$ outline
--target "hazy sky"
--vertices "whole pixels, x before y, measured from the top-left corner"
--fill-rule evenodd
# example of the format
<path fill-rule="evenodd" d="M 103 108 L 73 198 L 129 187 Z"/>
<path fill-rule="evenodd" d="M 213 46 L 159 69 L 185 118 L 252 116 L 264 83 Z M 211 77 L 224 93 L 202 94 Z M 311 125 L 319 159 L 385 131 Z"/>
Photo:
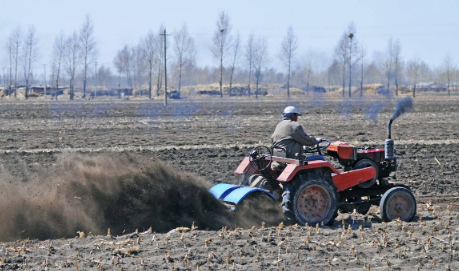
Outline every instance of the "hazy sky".
<path fill-rule="evenodd" d="M 402 45 L 402 55 L 405 60 L 418 57 L 433 66 L 440 66 L 446 54 L 450 53 L 455 62 L 459 62 L 459 53 L 456 49 L 459 41 L 459 1 L 384 0 L 376 1 L 339 0 L 333 1 L 309 1 L 229 0 L 225 1 L 211 0 L 165 1 L 149 0 L 109 0 L 80 0 L 76 1 L 62 0 L 0 0 L 0 60 L 4 60 L 6 39 L 14 28 L 20 25 L 25 32 L 30 25 L 34 25 L 40 38 L 39 46 L 41 55 L 39 64 L 49 63 L 51 51 L 55 36 L 62 31 L 67 35 L 80 28 L 86 14 L 90 15 L 94 23 L 96 40 L 99 51 L 98 63 L 111 66 L 116 52 L 126 44 L 135 45 L 151 28 L 156 34 L 161 23 L 165 25 L 168 32 L 172 33 L 186 23 L 190 33 L 195 40 L 198 49 L 197 62 L 199 66 L 214 65 L 209 48 L 219 12 L 224 11 L 228 12 L 233 28 L 233 34 L 240 33 L 244 42 L 252 31 L 256 36 L 261 35 L 268 37 L 270 47 L 271 65 L 282 69 L 277 58 L 281 42 L 289 26 L 293 27 L 300 44 L 298 55 L 304 55 L 306 51 L 312 49 L 330 55 L 340 36 L 351 22 L 355 23 L 357 30 L 356 36 L 366 48 L 370 57 L 374 55 L 374 51 L 384 51 L 390 37 L 399 38 Z"/>

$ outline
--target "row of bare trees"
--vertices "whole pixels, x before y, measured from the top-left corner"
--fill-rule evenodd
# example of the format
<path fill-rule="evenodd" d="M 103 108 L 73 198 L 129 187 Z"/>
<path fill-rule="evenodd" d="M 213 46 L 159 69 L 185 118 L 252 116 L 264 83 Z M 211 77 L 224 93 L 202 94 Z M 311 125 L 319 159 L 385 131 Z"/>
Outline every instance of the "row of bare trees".
<path fill-rule="evenodd" d="M 19 83 L 18 78 L 22 66 L 23 77 L 27 87 L 29 83 L 32 78 L 32 72 L 33 66 L 38 56 L 38 46 L 39 40 L 35 29 L 32 25 L 24 35 L 20 27 L 14 29 L 9 38 L 6 45 L 9 61 L 9 86 L 15 86 L 16 89 Z M 16 98 L 16 91 L 14 91 L 14 95 Z M 26 99 L 28 94 L 26 89 Z"/>
<path fill-rule="evenodd" d="M 232 28 L 228 14 L 225 12 L 221 12 L 216 22 L 216 29 L 213 36 L 213 41 L 210 49 L 214 58 L 219 61 L 219 84 L 220 96 L 223 97 L 223 82 L 224 62 L 226 58 L 230 57 L 229 74 L 229 89 L 232 89 L 234 76 L 236 68 L 240 66 L 240 62 L 242 58 L 245 60 L 248 76 L 248 95 L 251 96 L 251 85 L 252 73 L 255 78 L 255 96 L 257 99 L 259 92 L 259 86 L 263 77 L 263 70 L 268 68 L 267 66 L 270 61 L 268 47 L 268 41 L 266 37 L 261 37 L 255 38 L 254 34 L 250 35 L 245 45 L 242 44 L 239 32 L 234 38 L 231 32 Z"/>
<path fill-rule="evenodd" d="M 190 36 L 187 26 L 183 25 L 181 29 L 173 35 L 172 50 L 173 52 L 172 57 L 165 58 L 165 54 L 164 45 L 167 49 L 171 44 L 169 39 L 164 40 L 166 37 L 160 34 L 164 33 L 165 27 L 161 26 L 156 34 L 151 30 L 134 46 L 125 45 L 122 49 L 118 51 L 113 61 L 115 67 L 118 73 L 118 87 L 121 88 L 121 77 L 125 78 L 126 84 L 135 91 L 140 89 L 144 82 L 148 81 L 148 94 L 151 99 L 154 87 L 157 96 L 159 95 L 162 85 L 164 74 L 163 65 L 165 60 L 172 58 L 179 95 L 181 91 L 183 79 L 186 74 L 195 64 L 196 50 L 194 43 L 194 39 Z"/>
<path fill-rule="evenodd" d="M 79 31 L 66 35 L 62 32 L 55 38 L 51 58 L 51 85 L 57 88 L 62 85 L 70 85 L 70 96 L 73 100 L 76 85 L 81 86 L 84 98 L 87 94 L 88 82 L 96 77 L 101 84 L 120 87 L 127 86 L 137 91 L 147 84 L 149 97 L 161 94 L 164 77 L 164 62 L 171 63 L 173 85 L 180 93 L 183 85 L 219 83 L 220 96 L 223 97 L 223 85 L 228 84 L 231 90 L 235 83 L 247 85 L 248 95 L 254 94 L 258 98 L 260 83 L 282 83 L 288 97 L 291 93 L 291 87 L 302 88 L 307 94 L 316 85 L 336 89 L 337 84 L 341 86 L 342 95 L 351 97 L 358 90 L 362 96 L 364 84 L 382 83 L 388 91 L 394 89 L 395 96 L 399 94 L 400 85 L 410 85 L 414 96 L 421 82 L 440 82 L 445 84 L 449 95 L 451 86 L 459 80 L 459 72 L 451 56 L 447 55 L 442 66 L 438 68 L 431 68 L 418 57 L 405 61 L 402 56 L 402 45 L 399 39 L 389 38 L 385 51 L 374 54 L 373 58 L 368 57 L 355 25 L 351 23 L 338 39 L 332 55 L 312 50 L 300 51 L 299 42 L 292 26 L 288 28 L 276 56 L 283 66 L 279 71 L 271 66 L 272 60 L 270 54 L 267 36 L 258 36 L 253 33 L 244 41 L 238 33 L 233 34 L 231 21 L 227 12 L 221 12 L 217 18 L 210 48 L 217 67 L 198 67 L 196 61 L 197 52 L 194 39 L 185 24 L 165 41 L 165 26 L 160 26 L 157 33 L 151 30 L 135 45 L 126 45 L 118 51 L 112 62 L 118 75 L 113 75 L 109 67 L 101 65 L 97 71 L 97 45 L 94 33 L 94 24 L 88 15 Z M 2 78 L 11 87 L 17 88 L 20 80 L 30 87 L 34 78 L 34 72 L 39 56 L 39 41 L 36 29 L 31 26 L 25 34 L 19 27 L 13 30 L 6 44 L 7 58 Z M 91 64 L 96 65 L 93 73 Z M 253 84 L 256 91 L 251 92 Z"/>
<path fill-rule="evenodd" d="M 97 58 L 97 51 L 92 20 L 89 16 L 86 16 L 84 23 L 79 32 L 76 31 L 67 37 L 62 32 L 55 38 L 51 58 L 51 85 L 58 88 L 64 73 L 69 77 L 70 95 L 72 100 L 74 96 L 75 76 L 79 66 L 83 64 L 83 96 L 86 96 L 86 92 L 88 69 L 89 64 Z M 14 94 L 16 98 L 16 90 L 19 84 L 19 70 L 22 66 L 23 74 L 23 78 L 26 88 L 25 97 L 27 98 L 29 93 L 28 89 L 32 83 L 36 63 L 39 58 L 39 39 L 35 28 L 32 25 L 24 35 L 20 26 L 13 30 L 8 40 L 6 45 L 9 61 L 9 76 L 8 85 L 10 88 L 14 87 Z"/>

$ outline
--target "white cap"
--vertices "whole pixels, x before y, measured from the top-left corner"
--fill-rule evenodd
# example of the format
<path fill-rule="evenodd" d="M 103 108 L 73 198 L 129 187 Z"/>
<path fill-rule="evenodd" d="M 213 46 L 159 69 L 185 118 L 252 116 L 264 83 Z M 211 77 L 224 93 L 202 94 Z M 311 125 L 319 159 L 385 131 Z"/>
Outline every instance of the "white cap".
<path fill-rule="evenodd" d="M 284 109 L 283 114 L 295 114 L 302 115 L 297 109 L 296 107 L 292 106 L 288 106 Z"/>

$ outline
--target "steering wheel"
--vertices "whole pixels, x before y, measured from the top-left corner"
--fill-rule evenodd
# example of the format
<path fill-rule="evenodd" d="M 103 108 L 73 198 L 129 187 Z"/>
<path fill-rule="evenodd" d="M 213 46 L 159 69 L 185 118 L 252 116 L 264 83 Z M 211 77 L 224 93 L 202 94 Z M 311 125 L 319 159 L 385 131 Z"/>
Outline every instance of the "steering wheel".
<path fill-rule="evenodd" d="M 250 152 L 249 159 L 249 163 L 252 168 L 256 170 L 262 171 L 267 169 L 270 165 L 272 161 L 270 160 L 265 166 L 265 158 L 268 156 L 272 156 L 272 150 L 269 148 L 265 146 L 255 146 Z"/>
<path fill-rule="evenodd" d="M 305 147 L 305 153 L 314 153 L 319 152 L 317 153 L 321 154 L 321 151 L 326 150 L 326 149 L 331 143 L 331 141 L 327 139 L 320 139 L 316 145 L 317 146 L 311 147 L 307 146 L 303 146 Z"/>

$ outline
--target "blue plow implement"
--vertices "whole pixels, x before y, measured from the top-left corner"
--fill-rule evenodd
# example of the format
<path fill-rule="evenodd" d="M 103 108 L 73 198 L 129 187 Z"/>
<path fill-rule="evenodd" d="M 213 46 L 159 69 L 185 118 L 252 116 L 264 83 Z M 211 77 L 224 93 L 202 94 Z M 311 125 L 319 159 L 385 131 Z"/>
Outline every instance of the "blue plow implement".
<path fill-rule="evenodd" d="M 276 200 L 275 196 L 265 190 L 259 188 L 255 188 L 246 186 L 232 185 L 234 184 L 219 183 L 221 184 L 214 185 L 210 190 L 214 197 L 227 203 L 237 205 L 245 198 L 249 195 L 253 193 L 261 192 L 267 194 L 272 198 Z"/>

